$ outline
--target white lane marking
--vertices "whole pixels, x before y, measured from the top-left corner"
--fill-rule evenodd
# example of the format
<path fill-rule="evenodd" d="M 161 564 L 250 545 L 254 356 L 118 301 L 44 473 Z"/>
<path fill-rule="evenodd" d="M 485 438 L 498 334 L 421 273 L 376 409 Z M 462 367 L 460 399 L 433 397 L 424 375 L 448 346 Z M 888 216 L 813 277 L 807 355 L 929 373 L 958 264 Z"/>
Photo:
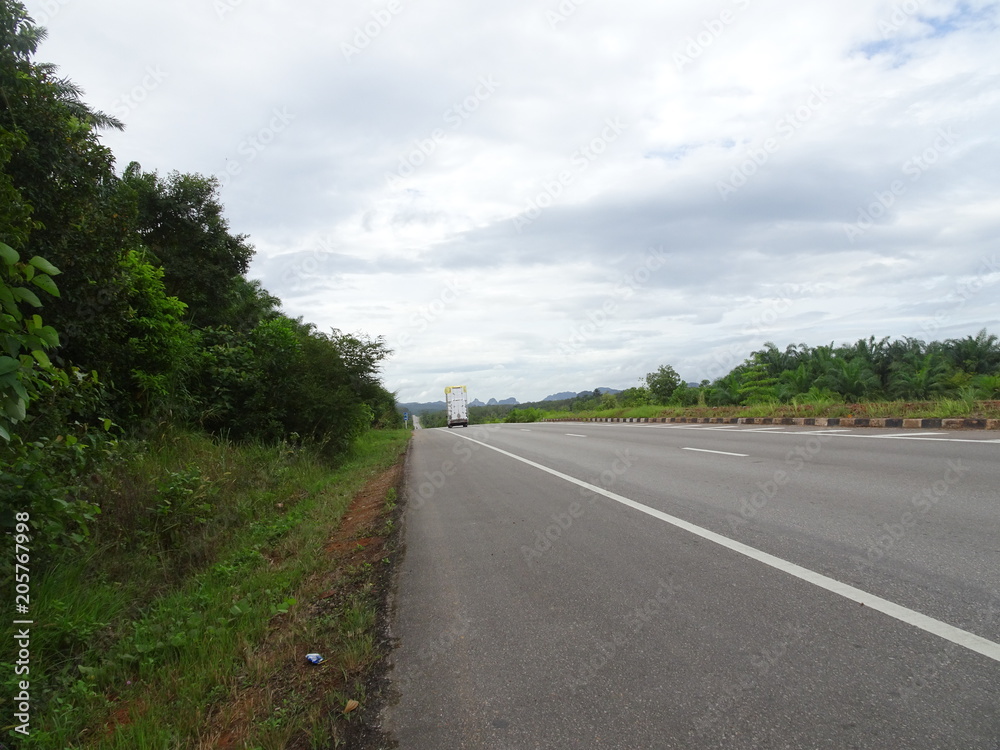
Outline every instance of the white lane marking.
<path fill-rule="evenodd" d="M 583 438 L 587 437 L 586 435 L 578 434 L 573 434 L 567 433 L 566 436 L 577 437 Z"/>
<path fill-rule="evenodd" d="M 739 425 L 720 425 L 718 426 L 710 426 L 706 429 L 719 430 L 739 428 Z"/>
<path fill-rule="evenodd" d="M 941 433 L 901 433 L 885 435 L 874 435 L 869 437 L 884 438 L 922 438 L 928 436 L 944 435 L 948 433 L 939 432 Z"/>
<path fill-rule="evenodd" d="M 449 433 L 492 450 L 653 517 L 740 554 L 869 608 L 994 660 L 1000 663 L 1000 644 L 831 578 L 653 508 L 517 455 L 458 433 Z"/>
<path fill-rule="evenodd" d="M 838 430 L 830 429 L 815 430 L 803 425 L 803 429 L 789 430 L 782 428 L 775 428 L 779 431 L 747 428 L 738 432 L 752 432 L 782 436 L 807 436 L 821 435 L 833 437 L 867 439 L 881 439 L 892 438 L 912 441 L 919 440 L 949 442 L 982 443 L 1000 443 L 1000 440 L 993 440 L 986 438 L 976 439 L 924 437 L 918 432 L 905 435 L 900 434 L 896 435 L 857 434 L 845 429 Z M 697 429 L 697 426 L 675 425 L 653 426 L 659 429 Z M 860 429 L 880 429 L 878 428 L 856 428 Z M 935 435 L 945 433 L 929 433 Z M 851 434 L 842 434 L 846 432 Z"/>
<path fill-rule="evenodd" d="M 756 432 L 779 431 L 786 429 L 780 426 L 775 427 L 771 427 L 751 428 L 746 429 L 745 431 L 750 432 Z"/>
<path fill-rule="evenodd" d="M 525 428 L 521 428 L 520 432 L 521 431 L 532 431 L 529 429 Z"/>
<path fill-rule="evenodd" d="M 733 453 L 729 452 L 712 450 L 695 448 L 689 447 L 685 447 L 681 449 L 683 450 L 701 452 L 740 457 L 748 457 L 750 454 Z"/>

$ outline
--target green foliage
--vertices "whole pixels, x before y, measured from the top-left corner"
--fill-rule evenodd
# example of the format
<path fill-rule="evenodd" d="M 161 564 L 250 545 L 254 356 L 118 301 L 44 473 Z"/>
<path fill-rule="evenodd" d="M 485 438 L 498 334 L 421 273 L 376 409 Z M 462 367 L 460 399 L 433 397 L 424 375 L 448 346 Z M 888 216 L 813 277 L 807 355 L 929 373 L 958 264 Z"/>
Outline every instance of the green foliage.
<path fill-rule="evenodd" d="M 638 386 L 626 389 L 618 394 L 618 401 L 623 407 L 630 408 L 649 405 L 652 397 L 648 389 L 645 385 Z"/>
<path fill-rule="evenodd" d="M 544 412 L 537 408 L 514 408 L 508 414 L 504 421 L 508 423 L 524 423 L 537 422 L 544 418 Z"/>
<path fill-rule="evenodd" d="M 763 362 L 749 363 L 740 374 L 738 389 L 740 403 L 751 404 L 769 403 L 777 400 L 779 378 L 770 375 L 767 365 Z"/>
<path fill-rule="evenodd" d="M 667 404 L 673 393 L 681 383 L 681 379 L 671 365 L 661 365 L 656 372 L 647 374 L 646 379 L 647 388 L 654 402 L 658 404 Z"/>
<path fill-rule="evenodd" d="M 928 352 L 922 355 L 911 355 L 900 361 L 893 362 L 889 386 L 893 395 L 898 398 L 916 400 L 926 400 L 946 393 L 949 373 L 948 363 L 938 352 Z"/>
<path fill-rule="evenodd" d="M 11 526 L 16 513 L 29 511 L 36 538 L 33 547 L 38 565 L 66 549 L 79 549 L 89 537 L 100 510 L 96 497 L 101 469 L 115 450 L 115 442 L 96 430 L 77 425 L 75 431 L 52 438 L 41 438 L 27 443 L 17 435 L 0 450 L 0 525 Z"/>
<path fill-rule="evenodd" d="M 698 403 L 701 395 L 701 389 L 688 386 L 687 383 L 681 382 L 674 391 L 669 402 L 672 405 L 685 406 L 692 406 Z"/>
<path fill-rule="evenodd" d="M 131 251 L 123 258 L 122 279 L 128 305 L 124 340 L 120 359 L 121 371 L 112 373 L 120 390 L 130 394 L 129 411 L 133 417 L 145 419 L 161 415 L 174 407 L 183 412 L 188 405 L 182 382 L 195 355 L 196 335 L 183 321 L 186 306 L 176 298 L 167 296 L 162 282 L 163 270 L 150 264 L 139 251 Z"/>
<path fill-rule="evenodd" d="M 1000 373 L 1000 339 L 984 330 L 973 336 L 928 344 L 913 338 L 894 339 L 869 337 L 848 345 L 810 347 L 804 344 L 790 345 L 783 352 L 769 342 L 742 364 L 704 389 L 705 403 L 715 406 L 774 402 L 809 403 L 828 401 L 869 402 L 884 399 L 887 394 L 899 399 L 924 400 L 975 393 L 982 399 L 999 393 L 990 379 Z"/>
<path fill-rule="evenodd" d="M 121 182 L 134 194 L 137 205 L 137 228 L 144 245 L 165 271 L 163 277 L 167 294 L 183 301 L 187 306 L 191 323 L 197 327 L 230 326 L 239 329 L 253 328 L 255 319 L 248 325 L 238 317 L 257 318 L 260 311 L 247 301 L 266 301 L 249 294 L 244 277 L 254 252 L 245 235 L 231 235 L 218 194 L 219 185 L 217 178 L 174 172 L 162 179 L 156 172 L 143 173 L 140 164 L 133 162 L 126 169 Z"/>
<path fill-rule="evenodd" d="M 827 369 L 823 376 L 816 381 L 817 386 L 828 388 L 850 401 L 858 401 L 877 394 L 879 386 L 879 380 L 868 363 L 860 356 L 853 359 L 835 359 Z"/>
<path fill-rule="evenodd" d="M 177 547 L 184 543 L 186 537 L 211 520 L 214 507 L 212 501 L 219 488 L 204 477 L 196 466 L 189 466 L 182 470 L 168 472 L 166 476 L 157 482 L 153 505 L 149 509 L 154 519 L 147 532 L 155 535 L 168 547 Z"/>
<path fill-rule="evenodd" d="M 22 262 L 19 253 L 0 241 L 0 439 L 10 440 L 13 426 L 26 419 L 29 402 L 54 379 L 65 379 L 66 375 L 53 367 L 46 351 L 58 345 L 59 339 L 55 329 L 44 324 L 39 314 L 29 314 L 27 308 L 40 308 L 42 304 L 38 295 L 29 287 L 33 286 L 49 295 L 58 296 L 59 292 L 51 278 L 60 271 L 37 255 L 26 263 Z"/>

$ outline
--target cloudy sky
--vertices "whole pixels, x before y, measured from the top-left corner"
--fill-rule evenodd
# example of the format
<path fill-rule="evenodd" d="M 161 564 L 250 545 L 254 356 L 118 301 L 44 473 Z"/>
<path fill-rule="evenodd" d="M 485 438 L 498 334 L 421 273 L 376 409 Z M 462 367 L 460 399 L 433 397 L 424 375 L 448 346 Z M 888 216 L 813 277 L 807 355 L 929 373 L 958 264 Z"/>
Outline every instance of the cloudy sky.
<path fill-rule="evenodd" d="M 122 168 L 136 160 L 147 170 L 218 174 L 232 230 L 249 234 L 258 252 L 251 273 L 283 301 L 286 312 L 328 328 L 384 336 L 395 353 L 384 370 L 385 384 L 404 401 L 439 400 L 446 385 L 467 383 L 472 397 L 536 400 L 558 391 L 630 386 L 663 363 L 691 382 L 724 374 L 762 344 L 851 342 L 868 335 L 941 339 L 1000 328 L 1000 140 L 1000 5 L 981 1 L 882 0 L 550 1 L 345 0 L 340 2 L 257 0 L 30 0 L 24 4 L 50 34 L 37 55 L 83 86 L 88 104 L 122 118 L 128 129 L 103 135 Z"/>

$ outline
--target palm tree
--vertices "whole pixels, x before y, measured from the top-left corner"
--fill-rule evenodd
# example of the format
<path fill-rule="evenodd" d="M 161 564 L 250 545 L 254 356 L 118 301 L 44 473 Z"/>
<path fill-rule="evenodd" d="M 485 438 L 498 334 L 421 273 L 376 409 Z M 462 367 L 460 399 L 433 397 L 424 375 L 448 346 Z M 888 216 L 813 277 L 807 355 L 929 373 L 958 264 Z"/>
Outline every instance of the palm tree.
<path fill-rule="evenodd" d="M 927 400 L 946 391 L 949 372 L 949 365 L 940 354 L 932 352 L 918 357 L 911 357 L 894 363 L 890 383 L 891 392 L 898 398 Z"/>
<path fill-rule="evenodd" d="M 814 378 L 805 362 L 801 362 L 794 370 L 791 369 L 783 371 L 779 377 L 780 383 L 778 391 L 780 398 L 784 401 L 788 401 L 800 394 L 807 392 L 814 382 Z"/>
<path fill-rule="evenodd" d="M 844 396 L 847 400 L 858 401 L 871 396 L 880 386 L 879 380 L 864 357 L 856 357 L 852 359 L 837 358 L 833 361 L 823 377 L 818 380 L 817 384 L 822 387 L 827 387 Z"/>
<path fill-rule="evenodd" d="M 1000 368 L 1000 340 L 996 335 L 988 334 L 984 327 L 975 337 L 970 335 L 962 339 L 954 339 L 944 342 L 944 350 L 952 365 L 969 373 L 980 375 L 986 375 L 996 373 Z"/>

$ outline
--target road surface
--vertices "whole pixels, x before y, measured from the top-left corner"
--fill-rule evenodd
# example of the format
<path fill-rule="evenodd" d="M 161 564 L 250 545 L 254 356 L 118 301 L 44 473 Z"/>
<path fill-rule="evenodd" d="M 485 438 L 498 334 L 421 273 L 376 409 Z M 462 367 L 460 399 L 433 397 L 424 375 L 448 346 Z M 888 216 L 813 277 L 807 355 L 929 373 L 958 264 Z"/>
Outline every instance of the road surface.
<path fill-rule="evenodd" d="M 548 423 L 417 432 L 407 469 L 406 547 L 399 578 L 393 634 L 399 641 L 392 677 L 399 700 L 386 711 L 386 726 L 404 748 L 1000 748 L 1000 436 L 995 433 L 695 425 Z"/>

